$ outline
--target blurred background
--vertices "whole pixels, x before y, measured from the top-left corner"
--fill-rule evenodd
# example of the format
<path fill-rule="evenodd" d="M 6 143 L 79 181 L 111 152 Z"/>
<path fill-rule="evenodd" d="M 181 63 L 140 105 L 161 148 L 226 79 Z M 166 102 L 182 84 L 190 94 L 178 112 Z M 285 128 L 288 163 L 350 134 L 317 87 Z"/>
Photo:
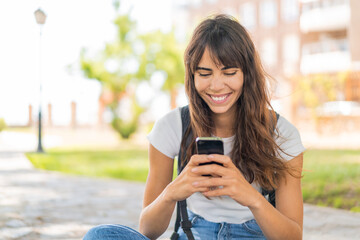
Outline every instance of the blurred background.
<path fill-rule="evenodd" d="M 150 0 L 62 0 L 16 0 L 0 2 L 0 151 L 24 151 L 35 166 L 47 169 L 89 175 L 94 172 L 96 159 L 89 160 L 93 169 L 88 173 L 84 169 L 74 170 L 75 166 L 58 167 L 66 161 L 62 157 L 70 149 L 80 149 L 87 159 L 92 159 L 87 153 L 96 150 L 113 151 L 112 160 L 120 163 L 119 156 L 126 156 L 130 159 L 141 152 L 143 158 L 137 166 L 142 169 L 144 176 L 134 180 L 145 181 L 147 172 L 146 137 L 156 120 L 172 109 L 187 104 L 183 83 L 184 77 L 183 52 L 194 28 L 201 20 L 212 14 L 225 13 L 235 17 L 247 28 L 253 39 L 266 71 L 274 78 L 270 82 L 273 107 L 299 129 L 304 144 L 307 148 L 305 171 L 314 172 L 331 168 L 319 181 L 317 186 L 313 186 L 315 173 L 306 178 L 309 182 L 308 189 L 304 191 L 304 199 L 309 202 L 359 211 L 359 190 L 355 183 L 359 181 L 360 159 L 360 16 L 357 12 L 360 7 L 360 1 L 354 0 Z M 123 178 L 119 171 L 132 168 L 130 164 L 111 168 L 115 171 L 93 175 Z M 340 171 L 332 180 L 335 185 L 341 178 L 346 183 L 340 188 L 327 186 L 336 169 Z M 122 150 L 135 150 L 127 155 Z M 351 199 L 347 203 L 343 196 L 347 196 Z"/>
<path fill-rule="evenodd" d="M 360 141 L 353 134 L 360 131 L 360 63 L 360 47 L 356 43 L 360 42 L 360 17 L 353 13 L 360 7 L 356 0 L 229 0 L 225 1 L 209 0 L 183 1 L 177 0 L 167 1 L 163 0 L 143 1 L 139 0 L 105 1 L 23 1 L 0 1 L 0 27 L 2 34 L 0 41 L 0 112 L 1 124 L 13 128 L 37 129 L 38 125 L 39 105 L 42 111 L 42 126 L 45 133 L 57 129 L 102 129 L 112 125 L 122 136 L 148 132 L 153 122 L 171 109 L 187 103 L 183 85 L 183 52 L 193 29 L 200 21 L 211 14 L 224 13 L 234 16 L 247 28 L 252 36 L 265 68 L 275 81 L 271 81 L 272 105 L 279 113 L 287 118 L 299 128 L 307 145 L 326 146 L 333 144 L 338 147 L 340 136 L 346 146 L 358 147 Z M 39 7 L 47 16 L 44 24 L 36 24 L 34 12 Z M 44 144 L 49 146 L 53 143 L 48 139 Z M 336 144 L 331 142 L 332 137 L 336 138 Z"/>

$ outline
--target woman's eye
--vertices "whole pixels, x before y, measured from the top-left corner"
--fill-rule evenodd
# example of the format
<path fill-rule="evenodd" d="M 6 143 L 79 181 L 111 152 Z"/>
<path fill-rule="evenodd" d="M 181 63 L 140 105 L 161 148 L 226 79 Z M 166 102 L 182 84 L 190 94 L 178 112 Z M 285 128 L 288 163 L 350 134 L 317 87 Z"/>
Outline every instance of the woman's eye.
<path fill-rule="evenodd" d="M 206 74 L 199 73 L 199 76 L 205 77 L 206 76 L 210 76 L 211 74 L 210 73 Z"/>
<path fill-rule="evenodd" d="M 235 72 L 224 73 L 224 75 L 231 76 L 236 74 L 237 72 L 238 71 L 233 71 Z"/>

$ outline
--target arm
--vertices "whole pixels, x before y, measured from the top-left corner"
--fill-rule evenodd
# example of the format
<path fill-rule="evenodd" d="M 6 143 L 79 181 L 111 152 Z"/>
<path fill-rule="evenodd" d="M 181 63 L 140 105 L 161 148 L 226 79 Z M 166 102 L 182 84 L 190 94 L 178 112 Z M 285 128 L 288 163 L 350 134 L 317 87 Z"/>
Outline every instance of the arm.
<path fill-rule="evenodd" d="M 221 196 L 225 195 L 231 197 L 241 205 L 249 207 L 267 239 L 302 239 L 303 205 L 301 187 L 301 179 L 293 177 L 289 174 L 283 179 L 276 191 L 276 209 L 254 188 L 246 180 L 241 173 L 232 162 L 229 157 L 221 155 L 209 155 L 208 157 L 220 163 L 223 163 L 224 167 L 215 164 L 194 168 L 192 171 L 203 174 L 216 174 L 221 176 L 194 183 L 195 186 L 208 188 L 202 192 L 206 197 Z M 302 171 L 303 159 L 302 153 L 300 155 L 289 161 L 290 168 L 294 168 L 299 175 Z M 212 186 L 223 186 L 223 188 L 218 188 L 215 190 L 207 190 Z"/>
<path fill-rule="evenodd" d="M 250 209 L 253 213 L 257 222 L 265 235 L 267 239 L 302 239 L 303 223 L 303 204 L 301 186 L 301 179 L 294 177 L 287 173 L 285 180 L 284 178 L 276 191 L 276 209 L 266 201 L 266 199 L 261 196 L 259 199 Z M 300 175 L 302 171 L 303 161 L 303 155 L 301 154 L 288 162 L 290 167 L 296 169 L 296 172 Z"/>
<path fill-rule="evenodd" d="M 166 196 L 166 191 L 164 190 L 171 181 L 173 173 L 173 160 L 160 152 L 150 144 L 149 149 L 149 154 L 150 168 L 146 183 L 143 204 L 143 209 L 140 216 L 140 232 L 151 239 L 155 239 L 161 235 L 167 228 L 169 224 L 176 202 L 177 201 L 170 201 Z"/>
<path fill-rule="evenodd" d="M 198 165 L 201 162 L 208 161 L 205 156 L 194 155 L 178 177 L 173 181 L 171 183 L 173 172 L 173 160 L 160 152 L 150 144 L 149 153 L 150 167 L 145 189 L 143 204 L 143 209 L 140 216 L 140 232 L 151 239 L 156 239 L 166 230 L 169 224 L 176 202 L 187 198 L 199 190 L 203 191 L 207 188 L 196 188 L 191 184 L 195 181 L 203 180 L 208 178 L 192 172 L 191 169 Z"/>

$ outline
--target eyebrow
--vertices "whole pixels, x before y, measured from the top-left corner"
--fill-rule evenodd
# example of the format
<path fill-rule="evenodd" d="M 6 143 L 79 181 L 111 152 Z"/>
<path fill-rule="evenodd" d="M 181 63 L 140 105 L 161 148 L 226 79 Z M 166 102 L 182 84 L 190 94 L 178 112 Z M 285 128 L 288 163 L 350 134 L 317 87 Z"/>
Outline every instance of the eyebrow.
<path fill-rule="evenodd" d="M 223 67 L 221 70 L 231 69 L 234 68 L 239 68 L 235 66 L 225 66 L 227 67 Z"/>
<path fill-rule="evenodd" d="M 199 70 L 212 71 L 212 69 L 203 67 L 196 67 L 195 71 L 196 70 Z"/>
<path fill-rule="evenodd" d="M 199 70 L 212 71 L 212 69 L 203 67 L 196 67 L 196 70 Z M 225 70 L 234 68 L 238 68 L 234 66 L 227 66 L 225 67 L 224 67 L 220 70 Z"/>

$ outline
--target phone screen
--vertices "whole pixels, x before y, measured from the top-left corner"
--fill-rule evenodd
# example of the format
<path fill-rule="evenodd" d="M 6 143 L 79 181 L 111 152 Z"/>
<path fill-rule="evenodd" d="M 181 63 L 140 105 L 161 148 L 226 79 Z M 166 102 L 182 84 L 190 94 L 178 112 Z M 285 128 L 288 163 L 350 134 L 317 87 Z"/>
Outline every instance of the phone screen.
<path fill-rule="evenodd" d="M 224 153 L 222 140 L 215 139 L 213 140 L 209 139 L 205 140 L 203 139 L 199 139 L 197 142 L 197 150 L 198 154 L 221 154 L 223 155 Z"/>
<path fill-rule="evenodd" d="M 224 151 L 223 142 L 221 138 L 213 137 L 198 137 L 196 140 L 197 153 L 200 154 L 207 154 L 205 155 L 214 154 L 218 154 L 223 155 L 224 153 Z M 222 164 L 215 162 L 210 162 L 206 163 L 203 163 L 199 165 L 211 164 L 215 164 L 222 165 Z"/>

